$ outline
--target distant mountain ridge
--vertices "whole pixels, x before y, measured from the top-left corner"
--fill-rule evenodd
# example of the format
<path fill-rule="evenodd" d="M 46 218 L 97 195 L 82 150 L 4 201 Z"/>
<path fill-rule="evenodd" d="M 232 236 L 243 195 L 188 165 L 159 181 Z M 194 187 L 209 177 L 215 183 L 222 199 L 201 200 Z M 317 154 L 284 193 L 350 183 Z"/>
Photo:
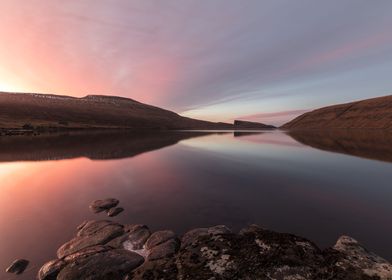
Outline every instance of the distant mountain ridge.
<path fill-rule="evenodd" d="M 248 130 L 246 129 L 252 130 L 265 129 L 269 130 L 272 129 L 276 129 L 276 127 L 272 125 L 268 125 L 263 123 L 246 121 L 240 120 L 235 120 L 234 123 L 235 128 L 237 129 L 241 129 Z"/>
<path fill-rule="evenodd" d="M 374 98 L 359 101 L 336 105 L 325 107 L 306 113 L 283 125 L 279 128 L 292 130 L 295 129 L 357 129 L 392 129 L 392 95 Z"/>

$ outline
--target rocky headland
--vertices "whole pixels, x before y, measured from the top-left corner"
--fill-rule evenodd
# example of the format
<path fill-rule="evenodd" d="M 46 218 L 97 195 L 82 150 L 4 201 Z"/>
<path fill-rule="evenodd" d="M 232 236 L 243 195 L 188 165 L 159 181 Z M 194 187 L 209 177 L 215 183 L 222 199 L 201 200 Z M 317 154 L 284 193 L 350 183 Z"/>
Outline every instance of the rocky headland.
<path fill-rule="evenodd" d="M 363 100 L 349 103 L 330 106 L 322 108 L 306 113 L 283 125 L 281 128 L 290 130 L 321 129 L 377 129 L 392 130 L 392 95 L 387 96 Z"/>

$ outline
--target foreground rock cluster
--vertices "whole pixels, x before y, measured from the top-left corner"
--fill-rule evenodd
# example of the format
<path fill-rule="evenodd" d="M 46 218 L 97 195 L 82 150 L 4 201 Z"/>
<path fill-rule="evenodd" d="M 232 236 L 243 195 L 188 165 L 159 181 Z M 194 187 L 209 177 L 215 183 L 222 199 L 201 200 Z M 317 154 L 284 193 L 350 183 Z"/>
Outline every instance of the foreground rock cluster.
<path fill-rule="evenodd" d="M 57 252 L 57 259 L 48 262 L 39 270 L 38 279 L 43 280 L 57 279 L 62 280 L 78 279 L 93 280 L 108 279 L 112 280 L 151 279 L 297 279 L 392 279 L 392 265 L 385 260 L 366 250 L 355 240 L 347 236 L 340 237 L 333 248 L 321 250 L 312 242 L 304 238 L 289 234 L 275 232 L 253 225 L 243 229 L 238 233 L 234 233 L 224 226 L 194 229 L 184 234 L 181 238 L 172 231 L 164 230 L 152 233 L 146 225 L 123 225 L 110 221 L 101 220 L 97 221 L 86 221 L 79 226 L 75 237 L 60 247 Z"/>

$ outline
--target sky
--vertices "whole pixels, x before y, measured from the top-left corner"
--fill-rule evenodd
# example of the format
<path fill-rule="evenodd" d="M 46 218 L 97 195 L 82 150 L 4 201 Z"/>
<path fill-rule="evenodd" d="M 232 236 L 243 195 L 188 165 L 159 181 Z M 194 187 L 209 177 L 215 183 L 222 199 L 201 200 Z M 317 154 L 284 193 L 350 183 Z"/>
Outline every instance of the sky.
<path fill-rule="evenodd" d="M 392 94 L 392 1 L 388 0 L 242 0 L 170 0 L 166 1 L 140 0 L 0 0 L 0 91 L 51 93 L 80 97 L 92 94 L 124 96 L 146 103 L 172 110 L 185 116 L 214 121 L 250 120 L 279 125 L 306 111 L 327 105 Z"/>

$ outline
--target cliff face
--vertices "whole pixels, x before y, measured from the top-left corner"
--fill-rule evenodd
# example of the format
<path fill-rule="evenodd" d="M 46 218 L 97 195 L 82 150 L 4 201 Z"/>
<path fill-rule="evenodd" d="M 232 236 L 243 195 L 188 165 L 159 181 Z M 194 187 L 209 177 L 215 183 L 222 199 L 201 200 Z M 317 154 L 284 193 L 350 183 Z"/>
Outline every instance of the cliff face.
<path fill-rule="evenodd" d="M 183 117 L 173 112 L 149 105 L 141 103 L 131 99 L 119 97 L 92 95 L 81 98 L 43 94 L 34 94 L 26 93 L 22 94 L 4 93 L 0 93 L 0 128 L 29 128 L 33 127 L 78 128 L 116 128 L 139 129 L 226 129 L 232 129 L 232 124 L 216 123 L 204 121 Z"/>
<path fill-rule="evenodd" d="M 306 113 L 283 125 L 281 128 L 286 129 L 314 129 L 337 128 L 342 128 L 381 129 L 392 129 L 392 95 L 383 97 L 368 99 L 360 101 L 337 105 L 322 108 Z"/>
<path fill-rule="evenodd" d="M 239 120 L 235 120 L 234 123 L 234 128 L 237 129 L 251 129 L 249 130 L 256 129 L 275 129 L 276 127 L 274 126 L 256 122 L 244 121 Z"/>

